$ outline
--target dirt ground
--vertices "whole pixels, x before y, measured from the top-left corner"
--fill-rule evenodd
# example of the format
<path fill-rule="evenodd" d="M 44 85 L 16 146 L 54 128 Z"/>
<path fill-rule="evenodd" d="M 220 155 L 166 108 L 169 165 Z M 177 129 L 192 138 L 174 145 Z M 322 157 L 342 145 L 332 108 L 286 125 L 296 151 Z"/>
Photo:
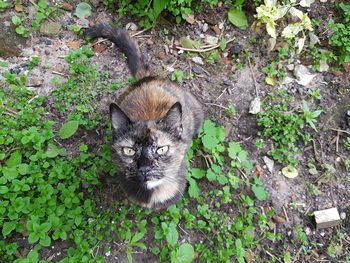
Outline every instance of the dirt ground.
<path fill-rule="evenodd" d="M 253 165 L 260 165 L 264 172 L 262 179 L 265 188 L 270 195 L 267 201 L 261 202 L 261 206 L 269 206 L 277 211 L 277 214 L 288 219 L 282 224 L 278 224 L 277 229 L 285 238 L 284 242 L 288 243 L 292 238 L 290 229 L 298 225 L 302 225 L 311 243 L 320 243 L 327 247 L 330 237 L 341 229 L 350 235 L 350 182 L 345 180 L 350 174 L 341 163 L 350 157 L 349 152 L 340 146 L 346 136 L 332 129 L 350 130 L 350 117 L 346 115 L 350 110 L 350 93 L 340 91 L 349 88 L 349 73 L 343 72 L 339 77 L 329 72 L 318 73 L 308 87 L 299 86 L 295 81 L 283 85 L 267 86 L 264 81 L 265 76 L 261 70 L 268 62 L 275 52 L 267 52 L 267 37 L 263 29 L 259 34 L 248 29 L 240 30 L 227 23 L 226 14 L 229 6 L 225 5 L 213 10 L 205 10 L 196 16 L 197 23 L 191 24 L 184 22 L 180 24 L 161 23 L 135 37 L 151 67 L 161 75 L 170 78 L 172 69 L 182 70 L 185 76 L 191 72 L 195 77 L 191 80 L 184 79 L 183 88 L 191 91 L 203 105 L 206 118 L 225 127 L 229 139 L 238 142 L 248 153 Z M 248 113 L 250 103 L 256 96 L 256 90 L 262 99 L 276 89 L 285 89 L 300 102 L 303 96 L 310 90 L 320 89 L 322 99 L 311 107 L 324 110 L 317 123 L 318 132 L 309 145 L 300 145 L 303 155 L 297 156 L 299 175 L 296 179 L 288 179 L 281 175 L 281 167 L 276 161 L 272 172 L 268 170 L 263 159 L 269 149 L 269 144 L 259 150 L 254 145 L 259 129 L 256 116 Z M 38 31 L 28 38 L 20 56 L 0 60 L 10 62 L 9 70 L 27 72 L 23 66 L 32 56 L 38 56 L 42 62 L 39 67 L 34 68 L 28 78 L 28 88 L 35 90 L 40 95 L 47 96 L 49 102 L 51 93 L 56 87 L 50 82 L 53 77 L 65 79 L 68 66 L 64 58 L 72 48 L 69 43 L 81 41 L 82 37 L 64 28 L 68 25 L 81 24 L 87 26 L 97 23 L 120 23 L 124 25 L 129 22 L 136 22 L 132 17 L 119 18 L 100 3 L 93 8 L 93 15 L 86 20 L 77 18 L 70 12 L 66 12 L 58 18 L 63 28 L 58 35 L 52 37 L 42 36 Z M 200 39 L 201 34 L 216 35 L 209 29 L 205 34 L 202 30 L 202 25 L 210 17 L 215 17 L 215 25 L 223 24 L 222 35 L 229 39 L 234 38 L 225 51 L 220 52 L 221 58 L 213 65 L 197 65 L 184 53 L 174 48 L 176 42 L 182 37 L 188 36 L 192 39 Z M 101 53 L 97 53 L 90 61 L 102 72 L 109 72 L 109 82 L 119 78 L 124 83 L 130 76 L 124 58 L 110 42 L 98 44 L 105 50 Z M 313 182 L 319 178 L 309 174 L 307 164 L 311 158 L 315 159 L 318 167 L 325 163 L 332 165 L 337 169 L 328 182 L 320 185 L 321 195 L 310 195 L 306 182 Z M 339 227 L 316 230 L 310 215 L 313 211 L 337 207 L 340 213 L 345 213 L 345 218 Z M 325 21 L 331 17 L 332 4 L 329 2 L 318 4 L 310 10 L 309 17 Z M 105 132 L 102 128 L 97 132 L 84 132 L 81 137 L 84 143 L 91 144 L 97 153 L 103 143 L 102 139 Z M 107 118 L 108 104 L 116 98 L 121 91 L 100 98 L 98 112 Z M 117 184 L 105 177 L 103 194 L 116 192 Z M 59 128 L 61 117 L 48 102 L 47 111 L 51 118 L 56 120 Z M 134 256 L 135 262 L 154 262 L 153 255 Z M 230 48 L 237 45 L 243 48 L 237 58 L 231 59 Z M 75 149 L 81 143 L 69 139 L 64 142 L 69 149 Z M 233 116 L 229 116 L 224 109 L 231 103 L 237 113 Z M 243 56 L 244 51 L 251 53 L 250 64 Z M 235 65 L 244 63 L 243 69 L 237 70 Z M 248 14 L 249 25 L 255 19 Z M 210 189 L 210 184 L 205 184 L 200 187 Z M 257 38 L 256 44 L 249 42 L 253 38 Z M 297 204 L 295 208 L 286 205 L 291 203 Z M 292 72 L 287 70 L 287 75 L 293 78 Z M 161 34 L 166 27 L 168 34 Z M 5 68 L 0 68 L 0 74 L 4 72 Z M 298 262 L 309 262 L 306 258 Z M 108 262 L 116 262 L 111 259 L 106 258 Z M 70 154 L 74 155 L 74 150 Z"/>

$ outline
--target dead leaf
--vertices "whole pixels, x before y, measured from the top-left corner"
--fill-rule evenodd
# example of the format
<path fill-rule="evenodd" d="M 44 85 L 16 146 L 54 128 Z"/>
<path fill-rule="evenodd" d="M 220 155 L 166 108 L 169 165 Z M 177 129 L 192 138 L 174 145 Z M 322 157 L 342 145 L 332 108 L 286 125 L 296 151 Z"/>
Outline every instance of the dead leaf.
<path fill-rule="evenodd" d="M 282 217 L 276 215 L 275 214 L 272 218 L 274 222 L 278 224 L 286 222 L 284 221 L 286 220 Z"/>
<path fill-rule="evenodd" d="M 186 22 L 188 22 L 190 24 L 194 24 L 196 21 L 193 14 L 188 14 L 186 18 L 185 17 Z"/>
<path fill-rule="evenodd" d="M 82 43 L 82 41 L 80 40 L 78 41 L 76 41 L 68 42 L 67 45 L 70 49 L 75 50 L 79 48 Z"/>
<path fill-rule="evenodd" d="M 336 76 L 338 76 L 338 77 L 343 75 L 343 72 L 341 71 L 330 71 L 330 73 Z"/>
<path fill-rule="evenodd" d="M 63 2 L 60 7 L 62 9 L 66 11 L 72 11 L 73 10 L 73 6 L 69 3 L 65 2 Z"/>
<path fill-rule="evenodd" d="M 23 12 L 23 6 L 21 4 L 15 3 L 15 11 L 18 12 Z"/>
<path fill-rule="evenodd" d="M 290 45 L 286 42 L 280 42 L 276 44 L 275 47 L 276 48 L 286 48 Z"/>
<path fill-rule="evenodd" d="M 260 29 L 261 23 L 257 21 L 254 21 L 251 26 L 250 28 L 253 32 L 260 33 Z"/>
<path fill-rule="evenodd" d="M 228 59 L 224 59 L 223 63 L 224 65 L 228 65 L 231 64 L 232 61 Z"/>
<path fill-rule="evenodd" d="M 221 33 L 221 31 L 219 27 L 214 26 L 210 28 L 212 29 L 212 30 L 216 35 L 220 35 Z"/>
<path fill-rule="evenodd" d="M 346 72 L 350 72 L 350 62 L 345 62 L 344 61 L 343 66 Z"/>
<path fill-rule="evenodd" d="M 92 48 L 93 52 L 96 53 L 100 53 L 104 52 L 106 48 L 100 45 L 94 45 Z"/>
<path fill-rule="evenodd" d="M 274 78 L 270 77 L 266 77 L 265 80 L 265 82 L 267 85 L 274 86 L 275 82 Z"/>
<path fill-rule="evenodd" d="M 256 170 L 255 171 L 253 174 L 253 176 L 256 176 L 259 180 L 263 175 L 263 170 L 261 166 L 257 164 L 258 165 L 255 165 Z"/>

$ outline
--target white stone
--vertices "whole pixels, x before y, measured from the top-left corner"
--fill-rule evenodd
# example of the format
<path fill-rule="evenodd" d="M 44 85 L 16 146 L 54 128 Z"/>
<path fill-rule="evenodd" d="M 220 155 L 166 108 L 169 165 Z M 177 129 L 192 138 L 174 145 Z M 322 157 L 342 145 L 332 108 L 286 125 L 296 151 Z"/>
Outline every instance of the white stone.
<path fill-rule="evenodd" d="M 270 173 L 272 173 L 274 168 L 274 161 L 266 156 L 264 156 L 263 159 Z"/>
<path fill-rule="evenodd" d="M 201 57 L 197 56 L 193 57 L 192 56 L 192 61 L 195 63 L 200 65 L 204 65 L 204 63 Z"/>
<path fill-rule="evenodd" d="M 132 22 L 130 22 L 126 24 L 125 29 L 128 30 L 134 31 L 138 30 L 138 26 L 134 23 Z"/>
<path fill-rule="evenodd" d="M 204 40 L 206 44 L 211 45 L 215 45 L 217 44 L 219 39 L 216 37 L 209 35 L 205 35 L 205 40 Z"/>
<path fill-rule="evenodd" d="M 249 113 L 254 114 L 256 114 L 260 112 L 261 108 L 261 102 L 259 97 L 256 97 L 251 103 L 249 109 Z"/>
<path fill-rule="evenodd" d="M 313 45 L 317 44 L 321 41 L 319 39 L 314 33 L 310 32 L 309 35 L 310 40 L 310 44 Z"/>
<path fill-rule="evenodd" d="M 321 60 L 320 62 L 320 66 L 319 71 L 322 72 L 327 72 L 329 68 L 329 66 L 326 61 Z"/>
<path fill-rule="evenodd" d="M 207 32 L 207 31 L 209 27 L 207 23 L 206 22 L 203 26 L 202 30 L 203 32 Z"/>
<path fill-rule="evenodd" d="M 318 229 L 331 227 L 339 225 L 341 223 L 341 219 L 337 209 L 336 207 L 328 209 L 317 211 L 314 212 L 314 213 L 316 224 L 316 228 Z"/>
<path fill-rule="evenodd" d="M 341 212 L 340 214 L 340 218 L 343 220 L 347 219 L 346 218 L 346 213 L 345 212 Z"/>

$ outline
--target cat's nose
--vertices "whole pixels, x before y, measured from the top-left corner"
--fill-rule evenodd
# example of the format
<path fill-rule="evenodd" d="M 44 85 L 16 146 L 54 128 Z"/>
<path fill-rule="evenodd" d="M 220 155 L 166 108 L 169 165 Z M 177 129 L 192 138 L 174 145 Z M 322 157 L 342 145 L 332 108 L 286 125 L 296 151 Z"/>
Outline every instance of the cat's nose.
<path fill-rule="evenodd" d="M 150 166 L 141 166 L 141 168 L 140 166 L 138 170 L 141 176 L 142 175 L 144 176 L 148 174 L 152 169 Z"/>

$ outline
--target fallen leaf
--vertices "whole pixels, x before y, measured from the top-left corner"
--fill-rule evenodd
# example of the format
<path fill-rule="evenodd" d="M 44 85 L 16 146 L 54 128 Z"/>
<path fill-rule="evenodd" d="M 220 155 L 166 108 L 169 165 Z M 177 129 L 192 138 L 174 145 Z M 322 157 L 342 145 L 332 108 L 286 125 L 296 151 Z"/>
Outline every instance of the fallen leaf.
<path fill-rule="evenodd" d="M 73 10 L 73 6 L 69 3 L 65 2 L 63 2 L 60 7 L 62 9 L 66 11 L 72 11 Z"/>
<path fill-rule="evenodd" d="M 261 27 L 261 22 L 257 21 L 254 21 L 251 26 L 250 28 L 253 32 L 260 33 Z"/>
<path fill-rule="evenodd" d="M 275 214 L 272 218 L 274 222 L 279 224 L 280 223 L 284 223 L 285 221 L 286 220 L 282 217 L 276 215 Z"/>
<path fill-rule="evenodd" d="M 194 48 L 194 41 L 190 39 L 185 37 L 181 37 L 180 40 L 180 45 L 185 48 Z"/>
<path fill-rule="evenodd" d="M 274 86 L 275 82 L 274 78 L 270 77 L 266 77 L 265 80 L 265 82 L 267 85 Z"/>
<path fill-rule="evenodd" d="M 290 178 L 294 178 L 298 176 L 298 172 L 296 168 L 291 166 L 287 166 L 283 168 L 282 169 L 282 173 L 285 177 Z"/>
<path fill-rule="evenodd" d="M 16 3 L 15 6 L 15 11 L 18 12 L 23 12 L 23 6 L 20 4 Z"/>
<path fill-rule="evenodd" d="M 79 48 L 82 43 L 82 41 L 80 40 L 78 41 L 76 41 L 68 42 L 67 45 L 70 49 L 75 50 Z"/>
<path fill-rule="evenodd" d="M 188 22 L 190 24 L 194 24 L 196 21 L 193 14 L 188 14 L 186 18 L 185 17 L 186 22 Z"/>
<path fill-rule="evenodd" d="M 228 65 L 231 64 L 232 61 L 228 59 L 224 59 L 223 63 L 224 65 Z"/>
<path fill-rule="evenodd" d="M 229 10 L 228 13 L 228 19 L 230 23 L 231 23 L 240 29 L 244 29 L 248 27 L 248 22 L 247 17 L 246 17 L 244 12 L 241 10 L 233 8 L 234 9 Z"/>
<path fill-rule="evenodd" d="M 311 4 L 315 2 L 315 0 L 301 0 L 299 4 L 300 6 L 305 7 L 310 7 Z"/>
<path fill-rule="evenodd" d="M 256 169 L 254 173 L 253 172 L 253 176 L 255 176 L 260 179 L 263 175 L 263 170 L 260 165 L 257 164 L 255 167 Z"/>
<path fill-rule="evenodd" d="M 346 72 L 350 72 L 350 62 L 344 62 L 343 65 L 344 69 Z"/>
<path fill-rule="evenodd" d="M 100 45 L 94 45 L 92 49 L 94 53 L 103 53 L 101 52 L 105 51 L 106 48 Z"/>
<path fill-rule="evenodd" d="M 280 42 L 276 44 L 275 47 L 276 48 L 286 48 L 290 45 L 286 42 Z"/>
<path fill-rule="evenodd" d="M 343 72 L 338 70 L 339 71 L 330 71 L 330 73 L 336 76 L 342 76 L 343 74 Z"/>
<path fill-rule="evenodd" d="M 219 27 L 214 26 L 210 28 L 212 29 L 212 30 L 216 35 L 220 35 L 221 33 L 221 31 Z"/>

